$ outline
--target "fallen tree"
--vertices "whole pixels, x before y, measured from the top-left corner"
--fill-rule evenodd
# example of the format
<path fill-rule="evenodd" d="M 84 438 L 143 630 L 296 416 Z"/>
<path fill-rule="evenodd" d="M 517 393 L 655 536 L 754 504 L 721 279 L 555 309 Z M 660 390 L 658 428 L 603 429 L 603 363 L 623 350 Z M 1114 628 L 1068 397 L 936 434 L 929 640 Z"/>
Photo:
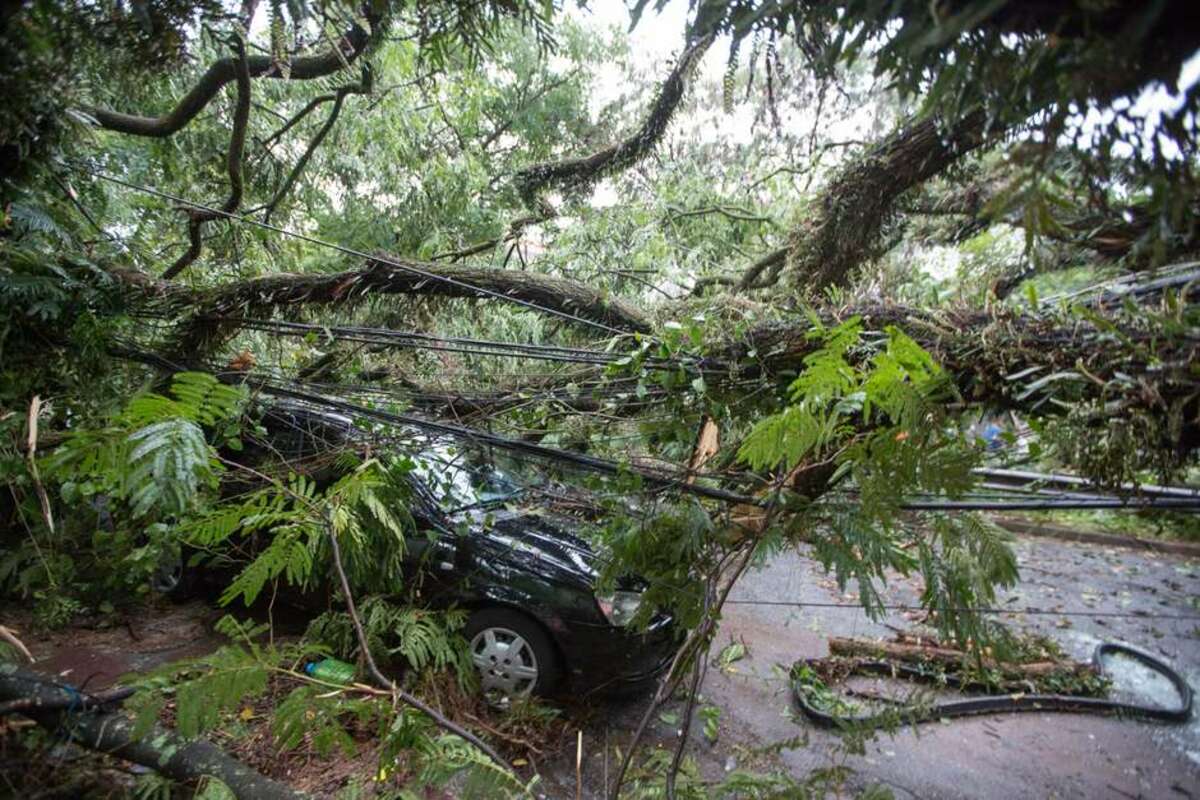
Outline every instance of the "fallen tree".
<path fill-rule="evenodd" d="M 635 352 L 621 364 L 592 362 L 585 374 L 557 375 L 547 380 L 505 378 L 472 393 L 463 387 L 422 387 L 403 373 L 408 362 L 389 364 L 407 396 L 429 416 L 489 416 L 540 403 L 562 413 L 552 425 L 568 414 L 587 413 L 607 422 L 635 417 L 653 407 L 659 418 L 642 417 L 646 427 L 667 417 L 674 428 L 686 428 L 692 417 L 719 410 L 733 417 L 725 446 L 700 470 L 698 458 L 681 481 L 695 481 L 694 492 L 711 500 L 696 516 L 706 516 L 716 507 L 750 499 L 757 508 L 772 508 L 780 496 L 787 505 L 772 519 L 767 512 L 750 520 L 751 535 L 733 539 L 706 526 L 673 527 L 671 518 L 655 531 L 656 518 L 634 533 L 638 547 L 665 546 L 660 561 L 636 561 L 644 553 L 630 548 L 622 565 L 643 575 L 667 564 L 673 573 L 659 575 L 662 585 L 703 579 L 709 588 L 697 617 L 701 622 L 658 696 L 666 699 L 691 669 L 691 696 L 682 728 L 687 731 L 726 589 L 758 552 L 767 554 L 782 545 L 767 521 L 788 525 L 813 508 L 802 526 L 809 533 L 833 524 L 826 514 L 832 507 L 852 519 L 842 530 L 812 544 L 841 549 L 837 567 L 868 586 L 887 568 L 911 568 L 905 547 L 920 548 L 924 564 L 938 566 L 938 548 L 965 542 L 947 562 L 980 568 L 979 582 L 944 590 L 966 592 L 966 598 L 952 607 L 976 607 L 993 587 L 1012 579 L 999 545 L 984 531 L 962 531 L 957 540 L 927 541 L 903 537 L 892 524 L 905 497 L 962 493 L 969 481 L 968 456 L 977 455 L 957 432 L 968 405 L 1013 408 L 1044 417 L 1065 415 L 1078 425 L 1075 438 L 1084 445 L 1100 442 L 1099 470 L 1112 468 L 1103 458 L 1159 454 L 1177 464 L 1195 452 L 1198 442 L 1197 378 L 1190 366 L 1198 360 L 1194 319 L 1167 302 L 1153 312 L 1122 314 L 1101 313 L 1047 314 L 989 307 L 929 309 L 863 298 L 817 305 L 808 317 L 796 312 L 795 299 L 819 296 L 826 288 L 850 285 L 857 270 L 882 253 L 904 196 L 934 176 L 944 174 L 964 156 L 999 141 L 1005 133 L 1021 125 L 1057 137 L 1061 116 L 1037 114 L 1047 108 L 1103 106 L 1122 93 L 1141 91 L 1154 80 L 1175 76 L 1179 62 L 1194 49 L 1179 21 L 1181 4 L 1158 4 L 1145 10 L 1123 2 L 1100 9 L 1057 10 L 1044 3 L 1025 16 L 1004 4 L 973 4 L 965 9 L 914 1 L 885 4 L 699 4 L 687 48 L 658 92 L 649 114 L 633 134 L 598 150 L 580 142 L 579 157 L 558 158 L 562 144 L 538 140 L 537 156 L 515 149 L 512 162 L 488 162 L 488 175 L 463 174 L 440 186 L 422 168 L 442 157 L 466 160 L 469 146 L 441 104 L 444 94 L 431 97 L 458 146 L 443 147 L 436 133 L 393 148 L 408 172 L 397 171 L 381 182 L 376 165 L 312 161 L 327 168 L 305 196 L 285 204 L 313 153 L 337 123 L 343 89 L 318 97 L 299 108 L 267 108 L 283 125 L 262 144 L 263 152 L 323 103 L 334 102 L 334 111 L 305 146 L 289 140 L 280 150 L 300 155 L 293 169 L 274 175 L 254 162 L 244 186 L 268 215 L 277 211 L 292 230 L 273 230 L 351 255 L 354 268 L 300 275 L 269 272 L 285 257 L 289 263 L 320 263 L 315 250 L 280 248 L 270 236 L 256 240 L 237 227 L 225 241 L 206 244 L 221 269 L 194 278 L 201 288 L 186 288 L 144 276 L 121 287 L 134 310 L 168 315 L 179 324 L 163 348 L 164 362 L 207 363 L 247 317 L 269 317 L 313 309 L 329 312 L 369 299 L 403 296 L 511 302 L 531 311 L 611 334 L 654 333 L 663 338 L 618 339 L 613 346 L 628 355 L 627 343 L 661 345 L 668 336 L 654 323 L 669 316 L 685 318 L 702 308 L 709 316 L 673 365 L 678 380 L 655 383 L 653 374 L 637 374 L 643 353 Z M 907 80 L 927 111 L 841 166 L 818 194 L 803 199 L 810 213 L 796 222 L 786 248 L 771 251 L 748 268 L 739 283 L 725 274 L 708 282 L 746 291 L 771 286 L 787 274 L 793 289 L 762 313 L 778 321 L 734 329 L 716 302 L 643 309 L 644 295 L 620 299 L 599 288 L 526 270 L 490 270 L 469 266 L 447 266 L 400 257 L 372 256 L 292 232 L 327 225 L 357 231 L 345 240 L 372 243 L 365 246 L 416 252 L 428 242 L 471 241 L 482 232 L 508 231 L 481 244 L 447 253 L 449 259 L 463 258 L 521 235 L 526 228 L 555 214 L 544 195 L 555 189 L 572 193 L 635 163 L 644 163 L 657 147 L 686 94 L 687 77 L 716 30 L 742 37 L 768 33 L 767 51 L 789 30 L 813 63 L 833 64 L 866 41 L 878 67 L 902 87 Z M 217 147 L 198 148 L 187 164 L 165 163 L 157 150 L 146 158 L 96 160 L 129 189 L 145 189 L 205 164 L 225 163 L 231 197 L 216 215 L 230 218 L 241 205 L 242 138 L 246 133 L 247 84 L 252 79 L 303 75 L 302 63 L 281 63 L 274 40 L 272 66 L 264 66 L 261 55 L 240 59 L 237 76 L 218 60 L 174 109 L 161 117 L 138 117 L 95 108 L 92 115 L 107 130 L 160 140 L 190 125 L 188 141 L 202 133 Z M 133 323 L 99 304 L 76 303 L 80 284 L 67 281 L 57 295 L 36 281 L 12 280 L 0 274 L 0 288 L 11 298 L 18 331 L 32 330 L 21 364 L 43 364 L 46 351 L 65 352 L 72 343 L 66 331 L 85 330 L 94 319 L 117 319 L 115 334 L 108 341 L 96 336 L 73 354 L 75 362 L 90 366 L 91 355 L 124 336 L 152 338 L 135 315 Z M 769 419 L 780 423 L 778 439 L 800 439 L 812 432 L 810 411 L 836 417 L 832 432 L 822 430 L 819 444 L 797 449 L 795 458 L 767 455 L 745 470 L 735 443 L 748 427 Z M 789 390 L 796 376 L 810 367 L 810 357 L 826 349 L 828 328 L 858 316 L 862 329 L 842 361 L 839 352 L 836 365 L 846 383 L 861 391 L 839 395 L 828 374 L 820 391 Z M 665 463 L 701 437 L 681 437 L 674 430 L 651 441 L 658 450 L 649 455 L 627 448 L 628 462 L 593 459 L 586 454 L 532 447 L 512 448 L 531 455 L 542 454 L 621 476 L 623 464 Z M 890 390 L 903 391 L 905 379 L 925 380 L 927 363 L 939 364 L 953 390 L 918 399 L 881 420 L 878 401 L 853 405 L 885 382 Z M 482 38 L 480 21 L 514 14 L 524 20 L 538 13 L 537 7 L 519 3 L 437 4 L 435 12 L 482 9 L 462 25 L 464 42 Z M 718 264 L 717 260 L 682 263 L 676 256 L 689 248 L 689 239 L 635 253 L 652 264 L 651 274 L 669 260 L 679 264 L 685 280 L 697 277 L 697 293 L 705 287 L 703 274 Z M 437 13 L 421 18 L 398 38 L 419 43 L 415 52 L 379 62 L 390 68 L 425 55 L 430 27 L 444 19 Z M 105 209 L 114 219 L 86 218 L 103 235 L 152 224 L 115 202 Z M 84 430 L 99 417 L 88 396 L 75 407 L 63 399 L 59 429 Z M 656 498 L 677 490 L 682 477 L 675 471 L 639 469 Z M 879 356 L 897 341 L 916 356 L 912 374 L 892 362 L 881 368 Z M 213 99 L 221 88 L 241 76 L 236 107 L 228 118 Z M 341 69 L 367 52 L 343 38 L 329 53 Z M 479 70 L 474 65 L 451 76 L 472 92 L 474 77 L 506 73 L 504 68 Z M 417 230 L 401 247 L 386 222 L 407 216 Z M 859 495 L 849 499 L 829 491 L 847 474 Z M 668 796 L 674 793 L 674 778 L 688 736 L 684 735 L 665 783 Z M 147 253 L 168 251 L 151 233 L 134 242 Z M 480 429 L 448 424 L 441 424 L 441 433 L 468 438 Z M 42 252 L 56 256 L 72 247 L 47 235 Z M 399 126 L 421 116 L 418 109 L 402 108 L 389 123 Z M 375 420 L 405 425 L 404 416 L 371 408 Z M 16 391 L 12 395 L 70 397 L 69 391 L 45 391 L 38 385 L 35 391 Z M 94 242 L 77 236 L 71 241 L 77 253 L 90 257 Z M 433 195 L 450 185 L 460 200 L 443 205 Z M 313 206 L 327 188 L 330 194 L 356 201 Z M 1185 145 L 1188 134 L 1178 121 L 1163 128 Z M 89 210 L 67 187 L 62 193 L 86 217 Z M 11 226 L 14 241 L 30 237 L 17 219 Z M 213 286 L 220 275 L 260 276 Z M 1166 181 L 1156 174 L 1157 186 L 1189 188 L 1188 181 Z M 836 538 L 840 534 L 865 537 L 865 548 Z M 292 366 L 291 353 L 281 348 L 280 372 Z M 667 609 L 686 593 L 674 591 L 670 598 L 657 597 Z M 906 464 L 919 466 L 901 475 L 902 458 L 889 458 L 902 448 Z M 1049 96 L 1036 89 L 1040 82 L 1054 97 L 1039 105 L 1029 98 Z M 187 191 L 207 191 L 206 176 L 193 182 Z M 507 197 L 491 190 L 498 184 L 518 189 Z M 483 140 L 486 149 L 504 128 L 498 126 Z M 575 241 L 590 250 L 598 240 L 582 236 Z M 201 131 L 210 110 L 215 111 L 213 129 Z M 188 263 L 178 264 L 160 274 L 169 279 Z M 256 100 L 278 100 L 274 92 L 256 92 Z M 7 248 L 10 226 L 6 218 L 0 243 Z M 769 495 L 746 496 L 766 485 L 774 488 Z M 388 204 L 372 202 L 385 193 L 399 202 Z M 128 392 L 134 381 L 126 380 L 112 393 Z M 16 213 L 34 219 L 18 198 Z M 74 386 L 76 395 L 90 393 L 93 385 Z M 198 248 L 200 230 L 197 224 L 189 241 Z M 770 242 L 755 243 L 753 253 L 771 248 Z M 678 548 L 683 541 L 696 542 L 690 553 Z M 935 460 L 950 449 L 957 461 Z M 582 426 L 591 444 L 604 442 Z M 691 185 L 707 194 L 710 187 L 697 180 Z M 34 260 L 22 251 L 11 263 Z M 725 253 L 744 252 L 731 240 Z M 1136 430 L 1122 441 L 1117 435 L 1127 428 Z M 1128 45 L 1116 58 L 1112 44 Z M 49 256 L 45 260 L 54 270 L 62 265 Z M 575 432 L 562 424 L 563 441 Z M 430 193 L 429 203 L 408 201 Z M 772 73 L 767 70 L 768 92 L 773 92 Z M 942 483 L 925 479 L 930 474 L 946 478 Z M 876 497 L 868 498 L 863 486 L 873 487 Z M 736 56 L 730 56 L 730 72 L 737 70 Z M 176 519 L 178 508 L 159 518 Z M 616 255 L 599 272 L 620 262 Z M 552 115 L 546 115 L 547 125 L 560 124 Z M 936 582 L 936 571 L 930 568 L 925 576 Z M 653 193 L 653 168 L 646 186 Z M 632 758 L 634 747 L 626 747 L 626 761 Z M 402 198 L 406 180 L 413 190 Z M 424 237 L 429 228 L 441 239 Z M 179 200 L 159 192 L 159 200 Z M 434 49 L 433 60 L 448 53 Z M 348 140 L 361 145 L 369 136 Z M 937 366 L 926 372 L 943 377 Z M 626 390 L 636 384 L 645 394 Z M 334 388 L 352 393 L 355 386 Z M 43 233 L 54 231 L 42 221 Z M 499 208 L 506 201 L 518 208 Z"/>
<path fill-rule="evenodd" d="M 1190 367 L 1200 356 L 1200 339 L 1187 333 L 1164 337 L 1151 321 L 1098 316 L 1081 318 L 1055 313 L 1038 314 L 1000 307 L 989 309 L 927 309 L 899 304 L 874 302 L 814 309 L 815 319 L 828 328 L 857 317 L 869 337 L 881 338 L 889 328 L 899 328 L 930 353 L 948 374 L 963 402 L 996 409 L 1055 415 L 1085 409 L 1091 425 L 1102 426 L 1111 421 L 1136 417 L 1160 420 L 1161 444 L 1182 457 L 1200 446 L 1200 384 Z M 635 415 L 651 407 L 665 392 L 651 380 L 643 397 L 625 389 L 616 394 L 602 367 L 582 367 L 555 377 L 511 382 L 495 388 L 453 392 L 405 380 L 395 389 L 424 412 L 465 419 L 490 415 L 538 401 L 575 412 Z M 739 395 L 747 379 L 787 380 L 803 367 L 807 357 L 821 347 L 822 339 L 813 336 L 813 319 L 805 317 L 754 325 L 742 335 L 713 342 L 685 368 L 702 372 L 711 390 Z M 873 352 L 867 347 L 858 356 L 868 359 Z"/>
<path fill-rule="evenodd" d="M 157 724 L 139 735 L 134 721 L 118 710 L 106 710 L 103 693 L 94 702 L 89 695 L 11 664 L 0 663 L 0 700 L 21 704 L 14 711 L 32 719 L 48 731 L 65 733 L 79 745 L 151 768 L 166 776 L 192 786 L 207 778 L 219 779 L 241 800 L 300 800 L 304 795 L 261 774 L 229 756 L 220 748 L 204 740 L 189 741 Z"/>
<path fill-rule="evenodd" d="M 588 285 L 535 272 L 441 264 L 387 256 L 386 260 L 373 261 L 363 268 L 334 273 L 278 274 L 199 291 L 143 282 L 139 289 L 154 305 L 187 311 L 169 351 L 181 356 L 214 351 L 224 341 L 231 329 L 220 318 L 262 316 L 292 308 L 320 306 L 342 306 L 385 295 L 414 295 L 434 297 L 507 300 L 576 322 L 591 321 L 611 331 L 648 331 L 650 318 L 629 304 Z"/>
<path fill-rule="evenodd" d="M 810 292 L 828 286 L 846 286 L 857 266 L 880 255 L 881 233 L 893 215 L 895 200 L 910 189 L 939 174 L 967 154 L 983 145 L 988 138 L 988 118 L 981 112 L 975 112 L 951 123 L 935 116 L 912 122 L 843 167 L 831 180 L 813 206 L 815 213 L 800 222 L 791 234 L 786 259 L 793 281 Z M 748 289 L 760 282 L 761 269 L 757 265 L 744 274 L 739 289 Z"/>

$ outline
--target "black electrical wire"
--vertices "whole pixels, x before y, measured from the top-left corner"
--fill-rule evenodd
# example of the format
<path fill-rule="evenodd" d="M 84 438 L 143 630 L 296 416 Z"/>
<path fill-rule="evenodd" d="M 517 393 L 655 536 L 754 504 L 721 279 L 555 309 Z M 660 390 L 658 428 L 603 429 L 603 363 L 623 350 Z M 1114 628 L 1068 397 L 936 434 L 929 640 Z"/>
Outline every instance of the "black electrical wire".
<path fill-rule="evenodd" d="M 1200 510 L 1200 499 L 1161 497 L 1137 498 L 1120 498 L 1110 497 L 1080 498 L 1067 496 L 1059 498 L 1002 501 L 980 500 L 951 500 L 909 501 L 900 505 L 904 510 L 923 511 L 983 511 L 1016 510 L 1086 509 L 1161 509 L 1187 511 Z"/>
<path fill-rule="evenodd" d="M 818 726 L 833 728 L 858 727 L 878 727 L 890 724 L 916 724 L 948 718 L 987 714 L 1036 711 L 1078 712 L 1132 716 L 1172 723 L 1184 723 L 1191 719 L 1193 704 L 1193 691 L 1185 679 L 1172 667 L 1151 654 L 1129 645 L 1107 642 L 1099 644 L 1093 653 L 1093 663 L 1100 674 L 1104 676 L 1104 656 L 1111 654 L 1122 654 L 1133 658 L 1166 678 L 1178 694 L 1180 702 L 1176 709 L 1096 698 L 1053 694 L 1034 694 L 1020 693 L 955 700 L 928 705 L 909 705 L 896 710 L 856 715 L 832 713 L 816 705 L 817 688 L 802 682 L 793 668 L 792 691 L 796 706 Z M 854 664 L 854 672 L 893 676 L 902 675 L 920 680 L 944 680 L 949 686 L 962 687 L 962 680 L 952 675 L 933 674 L 912 666 L 883 661 L 864 661 Z M 822 659 L 808 659 L 796 663 L 809 665 Z"/>
<path fill-rule="evenodd" d="M 326 326 L 276 321 L 243 320 L 234 318 L 204 317 L 206 321 L 230 322 L 243 329 L 300 337 L 315 333 L 340 341 L 485 356 L 523 358 L 549 361 L 603 365 L 614 363 L 617 359 L 604 357 L 600 352 L 562 348 L 543 348 L 518 343 L 460 339 L 453 337 L 440 337 L 380 329 L 355 329 L 344 326 Z"/>
<path fill-rule="evenodd" d="M 973 474 L 986 478 L 990 483 L 1041 489 L 1053 487 L 1066 487 L 1086 493 L 1094 484 L 1087 479 L 1079 476 L 1057 473 L 1046 473 L 1006 468 L 982 467 L 971 470 Z M 1200 489 L 1189 486 L 1167 486 L 1152 484 L 1142 484 L 1124 483 L 1116 487 L 1119 491 L 1144 495 L 1192 498 L 1200 498 Z"/>
<path fill-rule="evenodd" d="M 602 365 L 613 364 L 629 357 L 625 354 L 591 348 L 572 347 L 436 335 L 420 332 L 358 326 L 328 325 L 224 316 L 204 316 L 201 320 L 232 324 L 241 328 L 294 336 L 305 336 L 315 333 L 339 340 L 485 355 L 519 357 Z M 704 359 L 668 359 L 650 356 L 641 365 L 654 369 L 677 368 L 696 368 Z"/>
<path fill-rule="evenodd" d="M 553 448 L 518 439 L 512 439 L 488 432 L 453 423 L 437 422 L 406 414 L 401 414 L 374 409 L 259 381 L 250 382 L 266 394 L 300 401 L 387 423 L 398 424 L 501 448 L 531 456 L 570 464 L 583 470 L 611 475 L 634 475 L 653 485 L 665 488 L 672 488 L 716 500 L 738 503 L 748 502 L 761 503 L 759 499 L 734 492 L 693 483 L 686 483 L 688 474 L 659 472 L 626 466 L 614 461 L 571 451 Z"/>
<path fill-rule="evenodd" d="M 501 448 L 538 458 L 570 464 L 582 470 L 609 475 L 634 475 L 655 486 L 729 503 L 762 506 L 767 503 L 763 498 L 709 486 L 696 480 L 736 481 L 737 476 L 711 476 L 693 473 L 677 468 L 670 471 L 638 468 L 612 460 L 510 438 L 460 424 L 434 421 L 411 415 L 389 412 L 290 388 L 239 373 L 234 376 L 268 394 L 288 398 L 386 423 L 401 425 Z M 900 503 L 901 510 L 932 511 L 1083 509 L 1111 508 L 1145 509 L 1149 508 L 1194 511 L 1200 510 L 1200 499 L 1151 497 L 1147 498 L 1111 498 L 1077 499 L 1072 498 L 1026 499 L 1011 501 L 971 500 L 920 500 Z M 175 371 L 180 368 L 160 356 L 119 347 L 114 354 Z"/>

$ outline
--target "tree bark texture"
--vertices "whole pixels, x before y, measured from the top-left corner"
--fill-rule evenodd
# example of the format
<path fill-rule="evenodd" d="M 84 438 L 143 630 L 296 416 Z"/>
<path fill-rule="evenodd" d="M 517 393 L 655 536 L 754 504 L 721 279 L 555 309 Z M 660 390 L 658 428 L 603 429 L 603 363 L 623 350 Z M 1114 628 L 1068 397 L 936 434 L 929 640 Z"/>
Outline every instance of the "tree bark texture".
<path fill-rule="evenodd" d="M 203 740 L 189 741 L 156 724 L 142 738 L 134 738 L 134 722 L 120 712 L 92 708 L 80 711 L 69 710 L 79 701 L 79 694 L 35 673 L 9 664 L 0 664 L 0 700 L 31 699 L 33 704 L 19 711 L 49 731 L 66 731 L 74 741 L 84 747 L 106 753 L 152 768 L 165 776 L 184 783 L 193 784 L 209 776 L 224 782 L 240 800 L 299 800 L 305 796 L 239 762 L 211 743 Z"/>
<path fill-rule="evenodd" d="M 229 335 L 228 326 L 223 326 L 218 318 L 263 316 L 290 307 L 349 304 L 383 295 L 416 295 L 455 298 L 497 299 L 497 295 L 623 331 L 648 331 L 651 323 L 641 311 L 586 284 L 527 271 L 483 268 L 426 262 L 388 257 L 387 261 L 373 261 L 361 269 L 321 274 L 276 274 L 198 292 L 166 289 L 167 302 L 178 307 L 191 306 L 172 350 L 175 355 L 192 355 L 215 350 Z"/>
<path fill-rule="evenodd" d="M 825 287 L 848 285 L 855 267 L 880 255 L 882 233 L 894 214 L 896 201 L 903 193 L 940 173 L 960 158 L 984 144 L 988 137 L 987 121 L 983 112 L 975 112 L 947 125 L 937 117 L 926 118 L 903 128 L 842 168 L 814 204 L 814 213 L 792 232 L 789 243 L 788 264 L 792 279 L 807 294 L 815 294 Z"/>
<path fill-rule="evenodd" d="M 145 116 L 120 112 L 100 107 L 88 107 L 83 109 L 104 128 L 122 133 L 139 136 L 161 138 L 173 135 L 190 123 L 208 104 L 225 85 L 238 79 L 238 58 L 228 57 L 214 61 L 196 83 L 171 111 L 158 116 Z M 360 25 L 355 24 L 338 40 L 337 47 L 319 55 L 292 59 L 286 80 L 306 80 L 323 77 L 337 72 L 359 57 L 370 44 L 371 34 Z M 246 59 L 250 77 L 286 78 L 271 55 L 253 55 Z M 378 18 L 370 18 L 367 22 L 378 30 Z"/>

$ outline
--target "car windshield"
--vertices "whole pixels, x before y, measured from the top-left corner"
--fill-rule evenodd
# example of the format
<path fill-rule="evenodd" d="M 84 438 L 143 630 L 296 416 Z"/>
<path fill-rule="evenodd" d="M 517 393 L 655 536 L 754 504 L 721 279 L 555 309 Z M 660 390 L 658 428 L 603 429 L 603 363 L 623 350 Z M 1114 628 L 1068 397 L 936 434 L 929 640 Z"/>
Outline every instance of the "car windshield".
<path fill-rule="evenodd" d="M 516 497 L 526 489 L 525 485 L 490 461 L 480 458 L 478 454 L 456 449 L 452 446 L 437 444 L 413 456 L 414 474 L 426 484 L 443 510 L 450 512 L 497 504 Z"/>

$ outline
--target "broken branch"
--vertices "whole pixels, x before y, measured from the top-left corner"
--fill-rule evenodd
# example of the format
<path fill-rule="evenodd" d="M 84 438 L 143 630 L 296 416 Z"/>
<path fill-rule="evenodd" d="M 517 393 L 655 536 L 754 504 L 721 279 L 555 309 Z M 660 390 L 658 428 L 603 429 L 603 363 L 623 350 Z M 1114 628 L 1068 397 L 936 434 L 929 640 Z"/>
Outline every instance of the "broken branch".
<path fill-rule="evenodd" d="M 516 185 L 529 208 L 539 207 L 538 194 L 547 188 L 589 185 L 605 175 L 629 166 L 648 154 L 661 140 L 684 95 L 691 72 L 713 41 L 714 36 L 709 35 L 692 42 L 685 50 L 664 82 L 647 117 L 637 131 L 622 141 L 587 156 L 534 164 L 519 171 L 515 177 Z"/>
<path fill-rule="evenodd" d="M 137 736 L 136 724 L 120 712 L 105 711 L 94 708 L 77 711 L 87 698 L 73 688 L 59 685 L 35 673 L 23 670 L 11 664 L 0 663 L 0 701 L 31 701 L 18 711 L 49 731 L 63 733 L 82 746 L 146 766 L 165 776 L 184 783 L 194 784 L 207 777 L 219 778 L 240 800 L 302 800 L 303 796 L 283 784 L 264 776 L 231 757 L 212 743 L 203 740 L 189 741 L 156 723 L 145 735 Z M 116 697 L 119 693 L 114 690 L 109 696 Z"/>

